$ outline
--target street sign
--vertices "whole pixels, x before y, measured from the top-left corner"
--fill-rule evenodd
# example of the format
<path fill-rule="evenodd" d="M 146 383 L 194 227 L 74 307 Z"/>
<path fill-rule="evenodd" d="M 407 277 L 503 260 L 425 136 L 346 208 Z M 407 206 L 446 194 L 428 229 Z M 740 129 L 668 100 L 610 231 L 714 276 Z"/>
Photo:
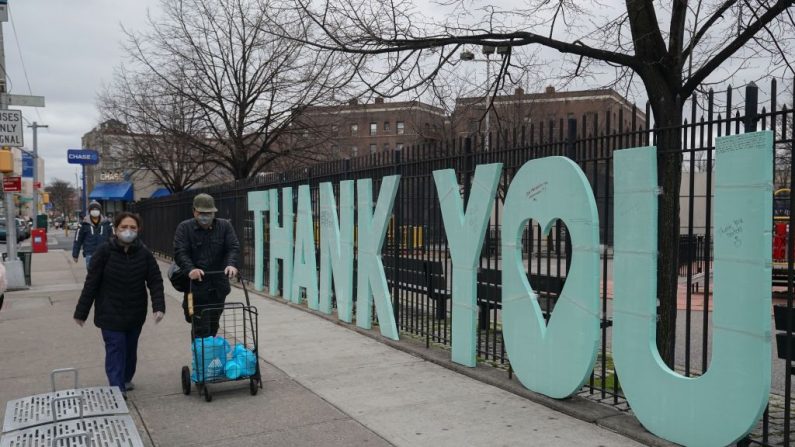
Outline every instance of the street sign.
<path fill-rule="evenodd" d="M 36 190 L 40 190 L 42 186 L 41 182 L 39 181 L 35 181 L 33 184 L 34 189 Z"/>
<path fill-rule="evenodd" d="M 23 137 L 22 114 L 20 110 L 0 110 L 0 146 L 20 147 L 23 146 Z"/>
<path fill-rule="evenodd" d="M 22 154 L 22 177 L 26 177 L 33 178 L 34 163 L 34 159 L 32 155 L 24 152 Z"/>
<path fill-rule="evenodd" d="M 8 105 L 15 106 L 40 107 L 45 107 L 45 100 L 43 96 L 24 95 L 8 94 L 4 94 Z"/>
<path fill-rule="evenodd" d="M 96 165 L 99 161 L 99 156 L 97 152 L 93 150 L 87 149 L 68 149 L 67 154 L 67 159 L 68 163 L 72 164 L 91 165 Z"/>
<path fill-rule="evenodd" d="M 12 192 L 21 192 L 21 177 L 3 177 L 3 191 L 7 193 Z"/>

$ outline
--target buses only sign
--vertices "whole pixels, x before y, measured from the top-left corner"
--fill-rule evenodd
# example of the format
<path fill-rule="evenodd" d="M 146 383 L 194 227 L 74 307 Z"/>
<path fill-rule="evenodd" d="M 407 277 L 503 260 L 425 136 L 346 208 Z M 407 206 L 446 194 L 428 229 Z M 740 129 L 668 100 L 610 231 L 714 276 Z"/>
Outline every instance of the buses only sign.
<path fill-rule="evenodd" d="M 22 113 L 18 110 L 0 110 L 0 146 L 21 147 L 23 146 L 23 132 Z"/>

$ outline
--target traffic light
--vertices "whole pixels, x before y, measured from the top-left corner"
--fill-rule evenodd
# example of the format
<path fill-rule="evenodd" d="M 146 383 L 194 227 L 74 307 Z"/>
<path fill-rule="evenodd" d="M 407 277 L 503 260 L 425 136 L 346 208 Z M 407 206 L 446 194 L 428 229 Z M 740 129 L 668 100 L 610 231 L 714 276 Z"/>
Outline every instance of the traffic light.
<path fill-rule="evenodd" d="M 0 151 L 0 172 L 5 173 L 12 173 L 14 169 L 13 156 L 10 147 L 4 146 Z"/>
<path fill-rule="evenodd" d="M 49 202 L 49 194 L 45 192 L 41 194 L 42 198 L 42 203 L 44 204 L 48 204 Z"/>

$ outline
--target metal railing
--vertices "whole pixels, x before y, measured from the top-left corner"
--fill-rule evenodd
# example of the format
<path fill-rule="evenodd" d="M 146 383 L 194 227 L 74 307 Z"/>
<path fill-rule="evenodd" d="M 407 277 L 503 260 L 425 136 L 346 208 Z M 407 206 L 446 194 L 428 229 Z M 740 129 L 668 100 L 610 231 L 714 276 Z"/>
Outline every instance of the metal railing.
<path fill-rule="evenodd" d="M 499 286 L 490 273 L 501 269 L 500 237 L 502 200 L 516 171 L 528 160 L 555 155 L 567 156 L 579 164 L 592 187 L 597 203 L 603 247 L 601 295 L 602 344 L 597 364 L 581 395 L 627 411 L 610 352 L 612 284 L 613 200 L 613 151 L 654 144 L 661 131 L 650 124 L 651 109 L 647 105 L 643 116 L 635 107 L 628 118 L 622 110 L 574 119 L 546 121 L 502 133 L 408 147 L 403 150 L 329 162 L 280 173 L 274 173 L 138 203 L 134 209 L 144 217 L 144 242 L 161 255 L 172 256 L 173 231 L 181 220 L 191 217 L 192 196 L 202 191 L 214 195 L 220 217 L 230 219 L 241 241 L 244 277 L 253 279 L 254 245 L 252 214 L 247 210 L 247 191 L 311 185 L 314 217 L 319 216 L 318 184 L 331 181 L 339 198 L 338 181 L 372 177 L 376 192 L 384 175 L 401 174 L 401 180 L 382 257 L 389 281 L 397 323 L 404 336 L 423 338 L 428 346 L 450 344 L 451 261 L 432 172 L 439 169 L 454 169 L 466 196 L 476 165 L 501 161 L 503 170 L 495 206 L 480 259 L 478 358 L 512 374 L 503 341 Z M 733 89 L 691 98 L 685 105 L 687 119 L 675 131 L 681 135 L 681 151 L 673 155 L 683 157 L 680 222 L 671 222 L 680 230 L 678 266 L 680 289 L 677 311 L 674 361 L 679 372 L 690 377 L 706 372 L 711 348 L 710 303 L 712 292 L 712 204 L 715 137 L 772 128 L 776 145 L 776 179 L 784 178 L 791 189 L 794 179 L 792 157 L 794 115 L 791 107 L 777 105 L 777 81 L 770 82 L 771 103 L 759 111 L 753 86 L 747 87 L 743 115 L 733 102 Z M 534 221 L 524 229 L 522 249 L 527 275 L 533 279 L 547 314 L 553 307 L 569 268 L 570 250 L 565 224 L 557 222 L 546 236 Z M 774 359 L 774 374 L 770 406 L 759 426 L 742 444 L 791 445 L 791 359 Z M 774 291 L 778 301 L 793 309 L 793 267 L 791 259 L 788 266 L 789 286 Z M 266 264 L 269 243 L 264 242 Z"/>

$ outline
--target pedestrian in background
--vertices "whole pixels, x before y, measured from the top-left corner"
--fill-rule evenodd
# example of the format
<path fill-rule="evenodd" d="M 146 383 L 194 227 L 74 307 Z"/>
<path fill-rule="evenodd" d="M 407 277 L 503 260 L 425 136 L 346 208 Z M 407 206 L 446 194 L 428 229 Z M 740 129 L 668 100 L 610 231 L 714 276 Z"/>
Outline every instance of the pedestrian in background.
<path fill-rule="evenodd" d="M 118 386 L 124 395 L 133 388 L 132 380 L 136 370 L 138 339 L 147 315 L 147 286 L 150 294 L 155 323 L 159 323 L 165 315 L 165 305 L 163 283 L 159 267 L 152 253 L 138 238 L 141 227 L 140 217 L 134 213 L 122 212 L 117 215 L 114 222 L 117 232 L 107 243 L 100 246 L 94 254 L 79 300 L 74 313 L 74 319 L 78 325 L 83 326 L 93 304 L 94 310 L 94 323 L 101 331 L 106 350 L 105 367 L 110 386 Z"/>
<path fill-rule="evenodd" d="M 3 305 L 4 298 L 4 294 L 7 288 L 7 280 L 6 271 L 4 265 L 0 262 L 0 310 L 2 309 Z"/>
<path fill-rule="evenodd" d="M 181 222 L 175 231 L 174 244 L 175 261 L 180 269 L 187 272 L 190 279 L 194 306 L 199 308 L 193 316 L 189 315 L 187 299 L 189 291 L 185 293 L 182 305 L 186 321 L 191 323 L 193 318 L 202 319 L 201 306 L 222 305 L 231 291 L 229 280 L 238 274 L 239 258 L 239 241 L 229 220 L 215 218 L 216 209 L 213 197 L 207 194 L 198 194 L 193 200 L 193 218 Z M 221 310 L 204 312 L 205 321 L 195 321 L 196 337 L 215 336 L 218 330 Z M 206 272 L 220 272 L 224 274 L 206 274 Z"/>
<path fill-rule="evenodd" d="M 102 207 L 97 201 L 93 201 L 88 205 L 89 215 L 84 218 L 75 235 L 72 252 L 72 256 L 75 263 L 78 262 L 78 257 L 82 248 L 84 258 L 86 263 L 86 267 L 89 268 L 91 259 L 97 248 L 109 240 L 113 233 L 113 229 L 111 221 L 102 215 Z"/>

